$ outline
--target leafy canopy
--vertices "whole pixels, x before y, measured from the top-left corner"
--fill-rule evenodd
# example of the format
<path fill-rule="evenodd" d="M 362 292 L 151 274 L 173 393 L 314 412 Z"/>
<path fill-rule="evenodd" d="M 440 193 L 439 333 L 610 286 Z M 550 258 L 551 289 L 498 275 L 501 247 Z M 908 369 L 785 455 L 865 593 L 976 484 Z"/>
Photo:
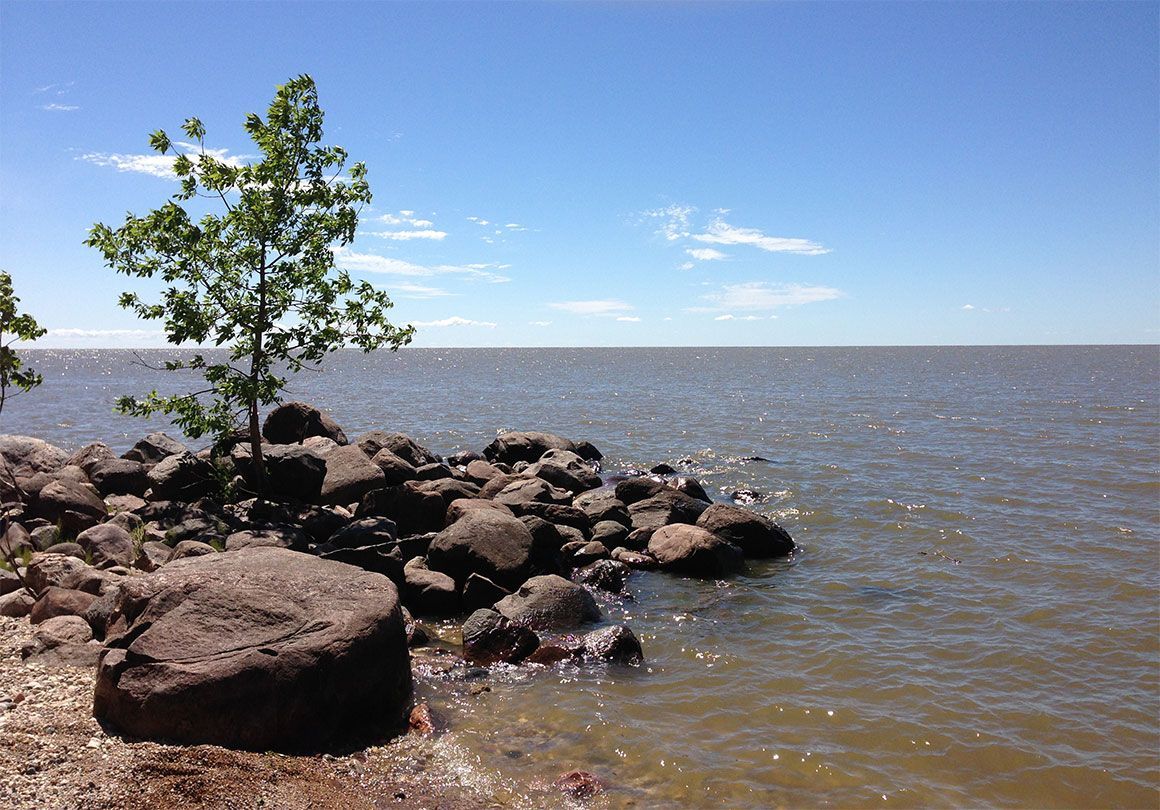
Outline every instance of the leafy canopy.
<path fill-rule="evenodd" d="M 168 341 L 227 348 L 228 359 L 216 362 L 200 353 L 165 366 L 172 370 L 187 368 L 200 371 L 209 386 L 204 390 L 176 396 L 125 396 L 118 400 L 119 411 L 135 415 L 168 413 L 187 435 L 196 438 L 208 433 L 224 438 L 237 427 L 240 417 L 249 413 L 251 444 L 260 463 L 257 407 L 275 402 L 287 383 L 283 374 L 317 366 L 326 355 L 346 345 L 368 352 L 381 347 L 397 348 L 410 342 L 413 327 L 397 328 L 386 320 L 390 299 L 366 281 L 355 283 L 346 271 L 335 270 L 333 249 L 353 241 L 361 207 L 372 200 L 365 165 L 357 162 L 344 174 L 347 153 L 342 147 L 321 145 L 323 118 L 314 81 L 305 74 L 279 87 L 264 119 L 255 113 L 247 116 L 243 126 L 260 153 L 261 161 L 242 166 L 205 149 L 205 128 L 197 118 L 187 119 L 182 128 L 189 142 L 175 142 L 161 129 L 150 136 L 150 145 L 157 153 L 174 156 L 173 169 L 182 186 L 168 203 L 142 217 L 129 214 L 118 229 L 97 222 L 85 243 L 101 252 L 107 265 L 121 274 L 164 281 L 160 300 L 150 302 L 133 292 L 122 293 L 119 304 L 145 319 L 162 321 Z M 183 202 L 214 209 L 194 222 Z"/>
<path fill-rule="evenodd" d="M 16 341 L 33 341 L 46 333 L 31 315 L 19 313 L 17 309 L 20 299 L 15 295 L 11 275 L 0 270 L 0 412 L 7 400 L 21 392 L 26 392 L 43 383 L 42 375 L 25 366 L 11 344 Z"/>

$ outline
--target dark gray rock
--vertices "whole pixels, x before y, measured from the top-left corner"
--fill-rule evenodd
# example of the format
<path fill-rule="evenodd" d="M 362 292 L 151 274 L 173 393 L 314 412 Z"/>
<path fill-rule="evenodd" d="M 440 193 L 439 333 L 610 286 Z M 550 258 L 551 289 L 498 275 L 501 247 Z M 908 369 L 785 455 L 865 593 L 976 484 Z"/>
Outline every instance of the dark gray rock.
<path fill-rule="evenodd" d="M 532 654 L 539 645 L 539 637 L 529 628 L 513 623 L 496 611 L 488 609 L 478 609 L 464 622 L 462 630 L 465 659 L 472 663 L 486 666 L 497 662 L 518 663 Z"/>
<path fill-rule="evenodd" d="M 493 608 L 496 602 L 509 595 L 510 591 L 498 585 L 491 580 L 478 574 L 469 575 L 463 587 L 461 597 L 462 607 L 464 611 L 472 612 L 481 608 Z"/>
<path fill-rule="evenodd" d="M 642 500 L 648 499 L 669 488 L 661 479 L 640 476 L 628 478 L 617 483 L 615 487 L 615 497 L 628 506 Z"/>
<path fill-rule="evenodd" d="M 308 437 L 319 436 L 330 439 L 341 445 L 347 445 L 346 435 L 330 416 L 311 405 L 300 402 L 289 402 L 275 408 L 267 417 L 262 428 L 262 434 L 270 444 L 299 444 Z"/>
<path fill-rule="evenodd" d="M 289 444 L 272 444 L 263 448 L 263 457 L 270 497 L 281 499 L 287 499 L 307 502 L 319 500 L 328 469 L 328 461 L 315 451 L 301 445 Z M 241 471 L 251 484 L 257 484 L 252 470 Z"/>
<path fill-rule="evenodd" d="M 364 496 L 356 512 L 357 517 L 372 516 L 384 516 L 395 521 L 401 536 L 438 531 L 444 527 L 447 507 L 443 498 L 438 493 L 423 490 L 418 482 L 408 481 L 403 484 L 373 491 Z"/>
<path fill-rule="evenodd" d="M 653 496 L 633 503 L 628 507 L 635 529 L 647 528 L 657 529 L 663 526 L 679 523 L 684 524 L 694 524 L 703 512 L 710 507 L 708 503 L 691 497 L 673 489 L 664 489 Z"/>
<path fill-rule="evenodd" d="M 699 481 L 695 478 L 682 476 L 675 478 L 670 481 L 670 485 L 678 491 L 698 500 L 709 503 L 713 500 L 707 493 Z"/>
<path fill-rule="evenodd" d="M 593 524 L 604 521 L 611 521 L 619 523 L 625 526 L 631 526 L 631 519 L 627 505 L 617 498 L 613 487 L 604 487 L 583 493 L 574 498 L 573 505 L 582 510 Z"/>
<path fill-rule="evenodd" d="M 109 640 L 97 673 L 93 715 L 130 736 L 192 744 L 205 743 L 251 750 L 296 752 L 326 750 L 380 738 L 401 725 L 411 694 L 410 662 L 397 591 L 387 578 L 307 555 L 275 548 L 255 548 L 172 563 L 152 574 L 127 581 L 120 590 L 118 607 L 128 622 L 127 632 Z"/>
<path fill-rule="evenodd" d="M 576 581 L 595 588 L 612 593 L 621 593 L 628 576 L 631 572 L 630 567 L 623 562 L 610 559 L 599 559 L 577 570 L 574 574 Z"/>
<path fill-rule="evenodd" d="M 501 434 L 483 450 L 483 455 L 489 461 L 513 464 L 519 461 L 534 463 L 547 451 L 553 449 L 576 451 L 576 443 L 550 433 L 512 431 Z"/>
<path fill-rule="evenodd" d="M 758 558 L 776 557 L 789 555 L 794 549 L 794 543 L 787 531 L 764 516 L 742 508 L 723 504 L 717 504 L 710 507 L 699 518 L 695 524 L 740 547 L 747 557 Z"/>
<path fill-rule="evenodd" d="M 586 622 L 599 621 L 601 613 L 593 597 L 585 588 L 556 575 L 543 575 L 530 578 L 513 593 L 496 603 L 495 609 L 512 621 L 536 629 L 566 630 L 577 627 Z"/>
<path fill-rule="evenodd" d="M 359 437 L 356 442 L 363 450 L 367 456 L 373 458 L 383 449 L 387 449 L 405 461 L 413 467 L 418 468 L 428 464 L 438 463 L 442 460 L 438 456 L 403 433 L 380 431 L 371 431 Z"/>
<path fill-rule="evenodd" d="M 102 496 L 130 494 L 143 497 L 150 485 L 147 468 L 142 462 L 114 457 L 96 462 L 88 470 L 89 478 Z"/>
<path fill-rule="evenodd" d="M 384 472 L 385 486 L 394 486 L 417 478 L 417 472 L 416 467 L 387 448 L 382 448 L 370 460 Z"/>
<path fill-rule="evenodd" d="M 449 616 L 459 612 L 459 598 L 455 582 L 450 576 L 427 568 L 422 558 L 414 558 L 404 566 L 403 602 L 415 615 Z"/>
<path fill-rule="evenodd" d="M 584 651 L 586 655 L 605 661 L 630 665 L 637 665 L 643 662 L 644 658 L 640 643 L 631 629 L 624 625 L 613 625 L 586 634 L 583 639 Z"/>
<path fill-rule="evenodd" d="M 649 554 L 637 551 L 633 551 L 622 547 L 619 547 L 612 550 L 610 554 L 611 559 L 624 563 L 633 569 L 642 570 L 656 570 L 659 566 L 657 560 Z"/>
<path fill-rule="evenodd" d="M 595 524 L 592 528 L 591 534 L 592 540 L 600 542 L 608 548 L 613 548 L 624 545 L 629 533 L 628 528 L 619 522 L 608 520 L 604 520 Z"/>
<path fill-rule="evenodd" d="M 328 545 L 340 548 L 353 548 L 392 543 L 398 539 L 398 529 L 394 521 L 383 517 L 370 517 L 356 520 L 333 534 L 328 541 Z"/>

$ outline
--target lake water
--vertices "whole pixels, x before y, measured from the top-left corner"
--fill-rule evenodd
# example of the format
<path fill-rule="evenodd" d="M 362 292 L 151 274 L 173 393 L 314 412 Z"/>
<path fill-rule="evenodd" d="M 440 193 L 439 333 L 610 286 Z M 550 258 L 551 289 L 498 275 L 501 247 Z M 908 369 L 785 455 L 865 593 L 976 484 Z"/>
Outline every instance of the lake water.
<path fill-rule="evenodd" d="M 629 580 L 633 601 L 603 603 L 607 617 L 628 622 L 641 639 L 648 662 L 640 668 L 592 667 L 495 673 L 486 693 L 420 676 L 417 688 L 450 723 L 432 756 L 462 793 L 502 806 L 559 804 L 543 786 L 573 767 L 592 771 L 608 786 L 597 807 L 1006 806 L 1157 807 L 1160 794 L 1160 347 L 1090 347 L 405 350 L 397 354 L 339 353 L 324 372 L 298 376 L 289 395 L 327 407 L 351 437 L 375 427 L 405 432 L 439 453 L 481 448 L 503 429 L 540 429 L 591 441 L 605 453 L 605 471 L 693 459 L 688 469 L 718 498 L 746 486 L 767 496 L 753 507 L 783 524 L 801 546 L 792 559 L 752 564 L 744 576 L 712 583 L 639 572 Z M 133 365 L 123 351 L 37 351 L 25 356 L 46 377 L 43 387 L 7 403 L 0 430 L 39 436 L 70 449 L 100 439 L 122 452 L 144 433 L 165 426 L 112 415 L 113 397 L 161 386 L 182 391 L 182 380 Z"/>

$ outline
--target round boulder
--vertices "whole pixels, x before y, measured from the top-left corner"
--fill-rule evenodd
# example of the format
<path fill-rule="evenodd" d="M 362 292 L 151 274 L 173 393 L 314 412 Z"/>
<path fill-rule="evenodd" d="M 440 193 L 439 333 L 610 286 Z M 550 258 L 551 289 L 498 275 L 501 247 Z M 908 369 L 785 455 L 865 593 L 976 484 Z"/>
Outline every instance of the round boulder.
<path fill-rule="evenodd" d="M 760 558 L 776 557 L 789 555 L 794 549 L 794 541 L 782 527 L 762 515 L 739 507 L 716 503 L 708 509 L 698 518 L 696 525 L 740 547 L 747 557 Z"/>
<path fill-rule="evenodd" d="M 700 527 L 683 524 L 675 524 L 660 528 L 649 538 L 648 551 L 657 561 L 661 569 L 703 578 L 717 578 L 741 570 L 744 556 L 740 548 Z"/>
<path fill-rule="evenodd" d="M 495 609 L 512 621 L 534 629 L 551 630 L 563 630 L 577 627 L 586 622 L 599 621 L 601 613 L 592 596 L 584 587 L 556 575 L 549 574 L 530 578 L 515 592 L 496 603 Z"/>
<path fill-rule="evenodd" d="M 267 417 L 262 428 L 262 434 L 270 444 L 299 444 L 308 437 L 319 436 L 331 439 L 340 445 L 347 445 L 346 435 L 331 417 L 313 406 L 300 402 L 289 402 L 275 408 Z"/>
<path fill-rule="evenodd" d="M 325 750 L 382 737 L 402 724 L 411 692 L 410 661 L 397 590 L 387 577 L 284 549 L 261 547 L 173 562 L 152 574 L 126 580 L 120 589 L 116 608 L 129 621 L 127 631 L 109 640 L 97 673 L 93 715 L 132 736 L 191 744 L 206 743 L 251 750 L 296 752 Z"/>
<path fill-rule="evenodd" d="M 473 573 L 477 573 L 504 587 L 514 588 L 524 581 L 530 572 L 533 537 L 521 521 L 495 510 L 478 509 L 466 512 L 461 518 L 437 534 L 428 549 L 427 562 L 430 568 L 448 574 L 460 585 Z"/>

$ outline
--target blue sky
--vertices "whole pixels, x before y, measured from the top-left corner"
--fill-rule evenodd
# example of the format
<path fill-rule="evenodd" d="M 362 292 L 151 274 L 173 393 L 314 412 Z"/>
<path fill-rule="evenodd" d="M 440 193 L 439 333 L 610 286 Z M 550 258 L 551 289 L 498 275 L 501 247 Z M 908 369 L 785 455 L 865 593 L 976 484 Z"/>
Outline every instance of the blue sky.
<path fill-rule="evenodd" d="M 0 3 L 0 266 L 11 273 L 24 306 L 51 330 L 42 346 L 160 345 L 156 323 L 141 323 L 115 305 L 117 294 L 139 283 L 114 274 L 82 242 L 90 225 L 159 207 L 176 188 L 147 148 L 148 133 L 198 115 L 208 127 L 207 144 L 233 157 L 252 153 L 241 127 L 246 112 L 264 112 L 276 85 L 301 72 L 315 76 L 327 118 L 326 138 L 367 164 L 375 203 L 339 263 L 392 293 L 394 320 L 418 326 L 416 346 L 993 344 L 1160 342 L 1160 6 L 1156 3 L 891 4 L 45 3 Z"/>

